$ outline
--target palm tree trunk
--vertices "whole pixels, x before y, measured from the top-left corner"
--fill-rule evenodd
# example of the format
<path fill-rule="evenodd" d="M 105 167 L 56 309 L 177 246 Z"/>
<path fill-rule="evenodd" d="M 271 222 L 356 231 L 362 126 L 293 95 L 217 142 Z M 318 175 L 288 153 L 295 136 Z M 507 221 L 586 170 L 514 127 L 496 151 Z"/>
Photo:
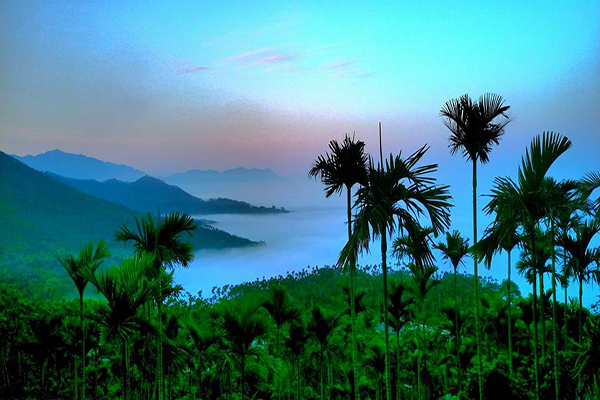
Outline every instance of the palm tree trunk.
<path fill-rule="evenodd" d="M 568 347 L 568 280 L 569 279 L 565 278 L 564 287 L 564 320 L 563 325 L 564 347 L 565 351 Z M 566 268 L 566 250 L 563 249 L 563 261 L 564 259 L 563 272 L 564 272 Z"/>
<path fill-rule="evenodd" d="M 552 281 L 553 303 L 553 322 L 552 326 L 553 336 L 553 358 L 554 370 L 555 392 L 555 396 L 556 400 L 559 400 L 559 381 L 558 348 L 558 335 L 557 306 L 556 285 L 555 256 L 555 248 L 554 244 L 555 236 L 554 221 L 552 218 L 551 223 L 551 246 L 552 268 Z"/>
<path fill-rule="evenodd" d="M 160 290 L 159 297 L 157 300 L 158 320 L 158 343 L 157 366 L 158 400 L 164 400 L 165 394 L 164 390 L 163 369 L 163 358 L 162 335 L 162 275 L 160 270 L 159 273 L 159 286 Z M 159 267 L 162 269 L 162 266 Z"/>
<path fill-rule="evenodd" d="M 399 340 L 400 333 L 398 330 L 396 333 L 396 350 L 397 382 L 397 388 L 396 392 L 397 396 L 397 400 L 401 400 L 401 392 L 400 387 L 401 389 L 400 370 L 400 338 Z"/>
<path fill-rule="evenodd" d="M 244 390 L 245 382 L 245 356 L 246 355 L 242 354 L 241 359 L 241 399 L 244 400 L 245 398 L 245 388 Z"/>
<path fill-rule="evenodd" d="M 507 287 L 508 294 L 507 298 L 508 300 L 508 307 L 507 311 L 508 319 L 508 344 L 509 358 L 508 356 L 509 364 L 509 373 L 511 378 L 513 377 L 512 340 L 512 325 L 511 302 L 511 250 L 508 250 L 508 289 Z"/>
<path fill-rule="evenodd" d="M 533 348 L 534 366 L 535 392 L 535 399 L 539 400 L 539 393 L 538 360 L 538 332 L 537 309 L 537 273 L 536 264 L 537 262 L 536 257 L 535 234 L 535 226 L 531 229 L 532 251 L 532 264 L 533 272 L 532 270 L 533 292 L 533 313 L 534 335 L 534 344 Z"/>
<path fill-rule="evenodd" d="M 544 283 L 543 279 L 544 269 L 543 271 L 544 266 L 541 266 L 539 273 L 540 285 L 540 315 L 542 332 L 541 339 L 541 365 L 542 369 L 545 365 L 546 347 L 546 341 L 545 306 L 545 296 Z"/>
<path fill-rule="evenodd" d="M 479 399 L 483 400 L 482 371 L 481 341 L 480 334 L 480 294 L 478 270 L 478 264 L 477 257 L 473 257 L 474 263 L 475 291 L 476 295 L 475 320 L 476 337 L 478 361 L 478 377 Z M 474 157 L 472 161 L 473 169 L 472 179 L 473 197 L 473 240 L 474 245 L 477 244 L 477 161 Z"/>
<path fill-rule="evenodd" d="M 454 286 L 455 308 L 455 322 L 456 336 L 455 340 L 456 348 L 456 357 L 457 379 L 457 395 L 462 389 L 462 381 L 460 361 L 460 334 L 459 319 L 458 312 L 459 314 L 458 300 L 459 302 L 458 293 L 457 270 L 458 265 L 454 265 Z"/>
<path fill-rule="evenodd" d="M 321 358 L 320 362 L 321 366 L 320 371 L 320 396 L 321 400 L 325 400 L 324 391 L 324 352 L 323 345 L 321 345 Z"/>
<path fill-rule="evenodd" d="M 81 400 L 85 400 L 85 337 L 83 319 L 83 293 L 80 293 L 80 317 L 81 339 L 81 352 L 82 350 L 81 359 L 81 377 L 82 381 L 81 390 Z"/>
<path fill-rule="evenodd" d="M 129 400 L 129 381 L 128 364 L 127 345 L 126 341 L 122 338 L 122 366 L 123 370 L 122 383 L 122 391 L 124 400 Z"/>
<path fill-rule="evenodd" d="M 389 372 L 389 332 L 388 309 L 388 302 L 387 261 L 387 230 L 386 228 L 381 236 L 382 265 L 383 283 L 383 307 L 385 338 L 385 378 L 386 396 L 386 400 L 391 400 L 391 388 Z"/>
<path fill-rule="evenodd" d="M 579 273 L 579 300 L 578 321 L 578 342 L 581 346 L 582 342 L 583 322 L 583 308 L 582 304 L 583 288 L 583 282 L 584 278 L 583 273 Z"/>
<path fill-rule="evenodd" d="M 354 283 L 356 268 L 356 258 L 354 255 L 350 261 L 350 302 L 351 324 L 351 346 L 352 368 L 353 379 L 352 390 L 352 395 L 354 400 L 359 400 L 360 396 L 358 388 L 357 353 L 356 328 L 355 292 Z M 351 188 L 347 187 L 347 212 L 348 234 L 348 239 L 350 240 L 352 232 L 351 225 L 352 219 L 351 212 L 352 208 L 351 201 Z"/>
<path fill-rule="evenodd" d="M 300 400 L 301 396 L 301 392 L 300 375 L 301 377 L 300 370 L 300 358 L 299 356 L 295 357 L 297 358 L 297 393 L 296 400 Z"/>

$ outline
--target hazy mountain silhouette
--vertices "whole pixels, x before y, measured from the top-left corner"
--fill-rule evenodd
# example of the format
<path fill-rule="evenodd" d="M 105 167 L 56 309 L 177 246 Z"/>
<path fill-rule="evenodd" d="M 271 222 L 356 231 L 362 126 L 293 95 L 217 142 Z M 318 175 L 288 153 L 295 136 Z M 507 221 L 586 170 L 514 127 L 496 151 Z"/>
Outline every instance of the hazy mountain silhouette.
<path fill-rule="evenodd" d="M 123 223 L 131 226 L 134 222 L 134 217 L 142 214 L 122 205 L 97 198 L 71 187 L 48 175 L 35 170 L 2 152 L 0 152 L 0 235 L 0 263 L 4 268 L 15 269 L 22 269 L 32 265 L 52 268 L 56 268 L 56 261 L 52 255 L 56 251 L 63 249 L 69 251 L 78 251 L 81 246 L 91 241 L 107 240 L 112 250 L 118 251 L 123 249 L 123 244 L 112 242 L 118 226 Z M 199 228 L 189 240 L 195 249 L 244 247 L 257 243 L 232 235 L 199 221 Z"/>
<path fill-rule="evenodd" d="M 193 196 L 176 186 L 170 185 L 159 179 L 148 176 L 143 177 L 133 182 L 128 182 L 112 179 L 101 182 L 94 180 L 81 180 L 63 177 L 54 174 L 50 175 L 64 183 L 83 192 L 99 198 L 121 204 L 132 209 L 155 213 L 159 207 L 161 212 L 179 211 L 194 215 L 203 214 L 243 214 L 276 213 L 287 212 L 283 209 L 272 207 L 257 207 L 244 202 L 223 198 L 204 200 Z"/>
<path fill-rule="evenodd" d="M 104 161 L 91 157 L 64 152 L 57 149 L 36 155 L 19 156 L 13 155 L 18 160 L 39 171 L 46 172 L 51 172 L 65 177 L 79 179 L 94 179 L 100 181 L 111 179 L 116 179 L 129 182 L 134 181 L 146 175 L 143 171 L 138 170 L 126 165 L 113 163 Z"/>

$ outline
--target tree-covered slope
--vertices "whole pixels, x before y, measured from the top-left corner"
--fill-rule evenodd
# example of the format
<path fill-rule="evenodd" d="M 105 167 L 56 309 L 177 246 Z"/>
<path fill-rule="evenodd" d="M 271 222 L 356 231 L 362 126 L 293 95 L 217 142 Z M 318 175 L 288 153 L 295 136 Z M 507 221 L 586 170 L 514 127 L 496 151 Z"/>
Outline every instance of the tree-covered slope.
<path fill-rule="evenodd" d="M 133 182 L 128 182 L 112 179 L 101 182 L 94 180 L 82 180 L 67 178 L 52 174 L 51 176 L 60 181 L 83 192 L 99 198 L 120 204 L 132 209 L 155 213 L 159 207 L 161 212 L 179 211 L 194 215 L 205 214 L 230 214 L 234 213 L 245 214 L 272 213 L 287 212 L 283 208 L 254 206 L 249 203 L 223 198 L 204 200 L 191 195 L 177 186 L 170 185 L 159 179 L 148 176 L 143 177 Z"/>

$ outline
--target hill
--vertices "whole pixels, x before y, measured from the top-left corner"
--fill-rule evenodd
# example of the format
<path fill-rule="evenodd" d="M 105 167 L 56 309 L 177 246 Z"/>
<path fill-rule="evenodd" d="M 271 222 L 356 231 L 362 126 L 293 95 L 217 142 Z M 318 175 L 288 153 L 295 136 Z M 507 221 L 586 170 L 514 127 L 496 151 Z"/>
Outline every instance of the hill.
<path fill-rule="evenodd" d="M 142 171 L 138 170 L 126 165 L 113 163 L 86 156 L 63 152 L 57 149 L 33 156 L 29 155 L 23 157 L 19 156 L 13 155 L 16 159 L 39 171 L 45 172 L 49 172 L 70 178 L 81 179 L 94 179 L 99 181 L 103 181 L 109 179 L 116 179 L 129 182 L 137 180 L 146 174 Z"/>
<path fill-rule="evenodd" d="M 170 185 L 159 179 L 148 176 L 143 177 L 133 182 L 125 182 L 113 179 L 102 182 L 95 180 L 81 180 L 66 178 L 56 175 L 52 175 L 53 178 L 65 183 L 70 186 L 83 192 L 99 198 L 120 204 L 132 209 L 147 212 L 156 212 L 158 208 L 163 212 L 181 211 L 192 215 L 209 214 L 235 214 L 283 213 L 288 211 L 281 208 L 272 207 L 254 206 L 248 203 L 224 198 L 205 200 L 193 196 L 176 186 Z"/>
<path fill-rule="evenodd" d="M 133 224 L 135 217 L 142 214 L 121 205 L 106 201 L 81 192 L 73 188 L 29 167 L 4 153 L 0 152 L 0 239 L 0 273 L 3 277 L 28 283 L 39 282 L 45 283 L 47 279 L 67 278 L 53 256 L 54 252 L 61 250 L 73 252 L 89 241 L 107 240 L 115 257 L 123 256 L 126 251 L 122 245 L 113 242 L 114 234 L 120 224 Z M 249 240 L 234 236 L 198 221 L 199 228 L 190 239 L 190 243 L 197 249 L 245 247 L 258 244 Z"/>

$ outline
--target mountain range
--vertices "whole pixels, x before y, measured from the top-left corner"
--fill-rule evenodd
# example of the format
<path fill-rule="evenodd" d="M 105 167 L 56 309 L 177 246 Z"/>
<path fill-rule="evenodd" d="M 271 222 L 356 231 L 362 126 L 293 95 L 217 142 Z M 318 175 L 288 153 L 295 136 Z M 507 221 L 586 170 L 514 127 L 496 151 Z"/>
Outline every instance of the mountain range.
<path fill-rule="evenodd" d="M 117 203 L 136 210 L 155 213 L 158 209 L 162 213 L 177 211 L 184 212 L 192 215 L 211 214 L 246 214 L 277 213 L 288 212 L 282 208 L 270 207 L 257 207 L 244 202 L 223 198 L 204 200 L 193 196 L 176 186 L 170 185 L 159 179 L 148 176 L 144 176 L 133 182 L 127 182 L 111 179 L 101 182 L 94 180 L 81 180 L 62 177 L 58 175 L 48 175 L 80 191 L 102 199 Z"/>
<path fill-rule="evenodd" d="M 33 168 L 39 171 L 52 173 L 69 178 L 80 179 L 91 179 L 102 181 L 109 179 L 117 179 L 123 181 L 132 182 L 146 175 L 144 172 L 126 165 L 113 163 L 82 155 L 67 153 L 57 149 L 36 155 L 19 156 L 13 155 L 16 159 Z"/>
<path fill-rule="evenodd" d="M 76 252 L 83 245 L 91 241 L 106 240 L 117 258 L 123 256 L 129 251 L 122 244 L 114 242 L 115 232 L 121 224 L 133 225 L 136 218 L 142 215 L 139 211 L 84 193 L 49 175 L 33 169 L 0 151 L 0 245 L 0 276 L 4 279 L 15 279 L 24 282 L 44 282 L 48 279 L 55 279 L 60 268 L 53 255 L 58 251 Z M 208 225 L 203 221 L 198 221 L 198 228 L 189 239 L 194 249 L 227 248 L 251 246 L 259 243 L 232 235 Z"/>

